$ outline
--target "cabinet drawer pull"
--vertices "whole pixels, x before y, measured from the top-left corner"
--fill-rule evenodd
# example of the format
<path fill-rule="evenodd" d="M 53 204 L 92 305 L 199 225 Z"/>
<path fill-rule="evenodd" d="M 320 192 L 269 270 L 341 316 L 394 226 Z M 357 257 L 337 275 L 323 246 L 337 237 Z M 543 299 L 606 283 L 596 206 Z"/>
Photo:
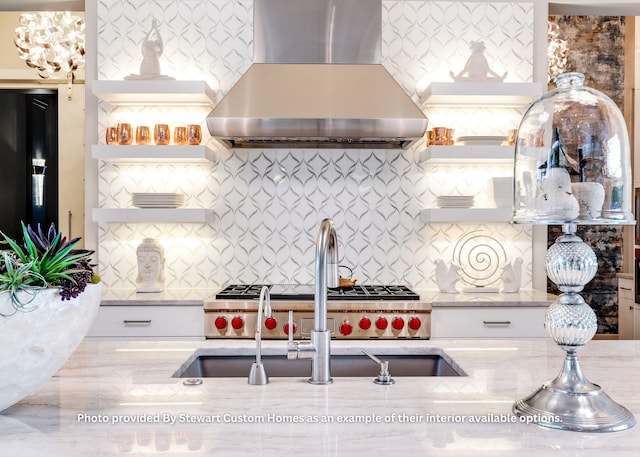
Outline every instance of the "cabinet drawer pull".
<path fill-rule="evenodd" d="M 622 290 L 629 291 L 633 290 L 630 288 L 620 286 L 619 288 Z"/>
<path fill-rule="evenodd" d="M 127 326 L 146 326 L 151 325 L 151 319 L 147 320 L 123 320 L 124 325 Z"/>
<path fill-rule="evenodd" d="M 487 326 L 507 326 L 511 325 L 511 321 L 489 321 L 483 320 L 484 325 Z"/>

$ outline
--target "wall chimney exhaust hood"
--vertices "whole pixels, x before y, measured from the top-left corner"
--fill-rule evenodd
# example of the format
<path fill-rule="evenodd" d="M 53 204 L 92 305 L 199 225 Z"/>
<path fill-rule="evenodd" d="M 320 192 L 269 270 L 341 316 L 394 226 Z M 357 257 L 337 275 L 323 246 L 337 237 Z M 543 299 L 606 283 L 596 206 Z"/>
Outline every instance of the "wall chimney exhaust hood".
<path fill-rule="evenodd" d="M 381 32 L 381 0 L 254 0 L 254 63 L 206 118 L 209 133 L 229 147 L 242 148 L 405 148 L 414 141 L 422 138 L 427 128 L 427 118 L 380 62 Z"/>

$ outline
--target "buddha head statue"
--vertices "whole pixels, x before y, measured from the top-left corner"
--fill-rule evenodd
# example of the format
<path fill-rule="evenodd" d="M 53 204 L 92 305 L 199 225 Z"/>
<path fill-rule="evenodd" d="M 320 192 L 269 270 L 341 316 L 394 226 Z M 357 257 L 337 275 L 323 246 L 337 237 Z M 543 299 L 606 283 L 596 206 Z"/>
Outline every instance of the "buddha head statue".
<path fill-rule="evenodd" d="M 164 254 L 164 249 L 158 240 L 146 237 L 136 249 L 138 273 L 136 280 L 136 286 L 137 292 L 161 292 L 164 288 L 164 265 L 165 261 Z"/>

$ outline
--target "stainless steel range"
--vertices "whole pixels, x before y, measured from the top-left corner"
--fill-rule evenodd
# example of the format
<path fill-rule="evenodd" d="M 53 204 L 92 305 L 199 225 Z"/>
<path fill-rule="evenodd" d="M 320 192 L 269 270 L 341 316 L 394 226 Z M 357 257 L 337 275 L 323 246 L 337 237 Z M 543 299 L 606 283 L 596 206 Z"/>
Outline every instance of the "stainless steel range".
<path fill-rule="evenodd" d="M 327 327 L 331 332 L 332 338 L 343 339 L 399 339 L 403 338 L 426 339 L 430 338 L 430 305 L 420 300 L 420 296 L 405 285 L 357 285 L 352 287 L 327 289 Z M 255 334 L 259 296 L 263 284 L 229 285 L 204 303 L 206 338 L 253 338 Z M 269 285 L 272 309 L 272 317 L 263 320 L 262 339 L 287 339 L 291 330 L 295 339 L 309 338 L 314 325 L 314 287 L 310 285 Z M 289 310 L 293 311 L 292 323 L 289 322 Z"/>

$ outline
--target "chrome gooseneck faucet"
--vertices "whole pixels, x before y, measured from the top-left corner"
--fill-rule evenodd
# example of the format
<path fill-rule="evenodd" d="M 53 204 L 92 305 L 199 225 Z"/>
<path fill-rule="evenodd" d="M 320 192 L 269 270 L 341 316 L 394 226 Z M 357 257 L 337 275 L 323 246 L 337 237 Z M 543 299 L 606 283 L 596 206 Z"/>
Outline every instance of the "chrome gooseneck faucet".
<path fill-rule="evenodd" d="M 270 295 L 268 286 L 263 286 L 261 290 L 258 311 L 255 336 L 256 344 L 256 360 L 252 365 L 248 379 L 248 383 L 251 385 L 263 385 L 268 383 L 268 378 L 261 360 L 261 332 L 263 308 L 265 317 L 271 317 L 271 312 Z"/>
<path fill-rule="evenodd" d="M 315 282 L 314 329 L 311 333 L 311 344 L 302 344 L 290 341 L 288 345 L 288 359 L 299 359 L 312 358 L 312 373 L 308 383 L 315 384 L 328 384 L 332 382 L 330 371 L 330 332 L 327 328 L 327 287 L 338 287 L 338 245 L 335 227 L 331 219 L 324 219 L 320 225 L 316 242 L 315 271 Z"/>

